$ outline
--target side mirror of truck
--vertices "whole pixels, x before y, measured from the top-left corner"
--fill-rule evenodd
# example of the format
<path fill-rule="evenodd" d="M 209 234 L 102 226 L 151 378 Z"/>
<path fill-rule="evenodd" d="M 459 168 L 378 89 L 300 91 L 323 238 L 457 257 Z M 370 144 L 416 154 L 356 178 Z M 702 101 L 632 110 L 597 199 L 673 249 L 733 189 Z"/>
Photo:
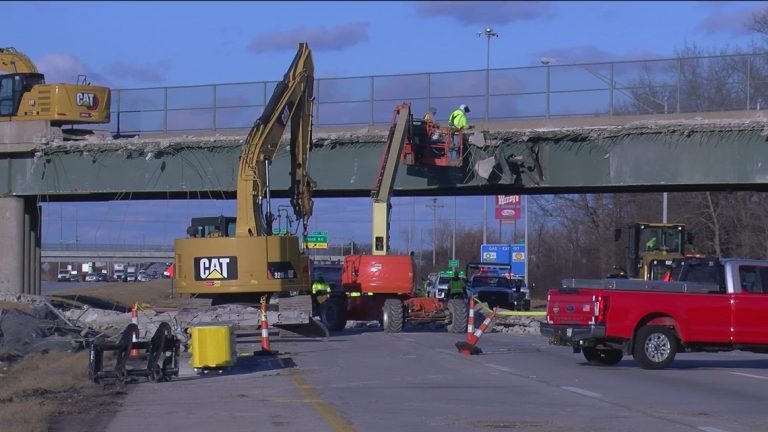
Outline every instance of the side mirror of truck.
<path fill-rule="evenodd" d="M 690 245 L 693 244 L 694 238 L 694 237 L 693 233 L 689 232 L 686 232 L 686 243 Z"/>
<path fill-rule="evenodd" d="M 621 228 L 616 228 L 614 231 L 614 241 L 619 241 L 621 237 Z"/>

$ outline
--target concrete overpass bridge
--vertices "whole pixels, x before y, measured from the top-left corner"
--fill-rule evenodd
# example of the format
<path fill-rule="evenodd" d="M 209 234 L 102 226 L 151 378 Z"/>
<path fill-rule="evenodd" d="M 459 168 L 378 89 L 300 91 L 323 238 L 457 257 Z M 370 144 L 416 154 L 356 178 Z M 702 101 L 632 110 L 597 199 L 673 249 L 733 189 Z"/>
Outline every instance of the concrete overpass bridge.
<path fill-rule="evenodd" d="M 173 245 L 109 244 L 67 244 L 52 243 L 42 244 L 41 263 L 86 263 L 90 262 L 111 263 L 166 263 L 174 261 L 174 254 Z M 344 244 L 331 244 L 325 249 L 312 249 L 308 252 L 312 260 L 316 262 L 326 262 L 337 263 L 343 261 L 343 255 L 353 253 L 352 246 Z"/>
<path fill-rule="evenodd" d="M 749 189 L 764 190 L 768 179 L 768 148 L 765 144 L 768 125 L 758 102 L 749 98 L 760 89 L 748 78 L 744 84 L 746 89 L 745 110 L 685 114 L 678 77 L 676 112 L 671 114 L 667 103 L 652 109 L 652 101 L 639 99 L 630 86 L 618 85 L 617 64 L 569 65 L 603 82 L 607 104 L 592 117 L 578 110 L 557 111 L 555 102 L 575 92 L 590 100 L 595 88 L 577 90 L 554 87 L 551 78 L 558 68 L 547 67 L 534 70 L 546 76 L 546 87 L 533 92 L 496 90 L 495 94 L 457 96 L 432 94 L 433 77 L 428 75 L 426 97 L 391 99 L 376 96 L 392 86 L 376 87 L 382 80 L 371 76 L 368 121 L 339 127 L 326 119 L 333 106 L 356 103 L 328 94 L 327 86 L 317 82 L 315 148 L 310 157 L 312 175 L 318 184 L 316 197 L 369 196 L 389 126 L 380 113 L 388 113 L 402 99 L 416 99 L 414 106 L 447 104 L 442 113 L 467 100 L 476 107 L 485 102 L 484 122 L 474 122 L 483 133 L 476 131 L 461 169 L 447 169 L 400 166 L 394 195 L 471 195 L 627 191 L 655 191 Z M 121 122 L 131 114 L 160 114 L 162 127 L 143 129 L 133 138 L 112 139 L 108 134 L 77 142 L 62 142 L 47 125 L 30 122 L 0 123 L 0 208 L 0 243 L 20 246 L 0 253 L 0 291 L 39 292 L 39 272 L 36 268 L 41 259 L 39 202 L 141 199 L 234 198 L 238 158 L 247 129 L 219 128 L 221 120 L 238 116 L 219 116 L 232 106 L 220 106 L 221 89 L 215 86 L 213 107 L 188 106 L 170 97 L 177 89 L 167 88 L 159 92 L 165 106 L 132 112 L 121 105 L 131 91 L 120 91 L 117 98 L 117 132 L 127 133 Z M 492 110 L 505 101 L 531 94 L 541 96 L 544 108 L 537 119 L 496 118 Z M 274 160 L 272 183 L 276 197 L 286 196 L 289 182 L 287 150 Z M 197 109 L 212 113 L 213 123 L 193 133 L 189 127 L 169 127 L 177 116 L 201 122 Z M 636 105 L 651 114 L 618 116 L 616 97 L 630 94 Z M 252 109 L 248 125 L 256 115 Z"/>
<path fill-rule="evenodd" d="M 161 263 L 172 262 L 174 258 L 172 245 L 159 245 L 99 244 L 54 244 L 42 244 L 41 262 L 76 263 L 98 262 L 109 263 Z"/>
<path fill-rule="evenodd" d="M 394 195 L 471 195 L 646 191 L 665 191 L 742 189 L 765 190 L 768 183 L 768 123 L 760 112 L 748 111 L 685 116 L 681 114 L 647 117 L 622 117 L 487 123 L 484 132 L 476 132 L 462 168 L 399 166 Z M 39 292 L 39 264 L 42 259 L 39 228 L 42 215 L 38 203 L 46 201 L 100 201 L 138 199 L 234 198 L 239 155 L 244 139 L 244 134 L 166 135 L 127 139 L 94 139 L 82 142 L 51 141 L 32 145 L 28 150 L 0 153 L 0 213 L 4 222 L 0 227 L 0 243 L 22 246 L 16 250 L 7 248 L 0 256 L 0 290 L 17 291 L 11 287 L 25 286 L 23 292 Z M 371 127 L 363 129 L 317 129 L 310 159 L 312 175 L 317 182 L 317 197 L 369 196 L 386 138 L 386 128 Z M 275 197 L 287 196 L 289 154 L 284 150 L 274 161 L 271 172 Z"/>

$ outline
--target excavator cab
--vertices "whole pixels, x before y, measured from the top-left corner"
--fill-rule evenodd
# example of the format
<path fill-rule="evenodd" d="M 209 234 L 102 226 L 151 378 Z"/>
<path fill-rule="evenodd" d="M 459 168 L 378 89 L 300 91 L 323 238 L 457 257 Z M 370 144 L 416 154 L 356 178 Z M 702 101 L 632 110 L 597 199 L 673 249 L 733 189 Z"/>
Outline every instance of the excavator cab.
<path fill-rule="evenodd" d="M 449 128 L 440 126 L 434 122 L 418 120 L 412 120 L 411 133 L 407 138 L 403 149 L 401 162 L 407 165 L 451 167 L 461 167 L 465 149 L 466 136 L 465 132 L 454 132 Z M 454 136 L 456 145 L 452 145 Z M 397 120 L 395 115 L 393 123 Z"/>
<path fill-rule="evenodd" d="M 235 236 L 236 221 L 236 217 L 217 216 L 219 217 L 200 217 L 192 218 L 191 224 L 187 229 L 187 235 L 191 238 L 229 237 Z"/>
<path fill-rule="evenodd" d="M 85 79 L 77 84 L 46 84 L 44 77 L 28 57 L 13 48 L 0 48 L 0 71 L 6 72 L 0 76 L 0 121 L 37 120 L 47 120 L 55 127 L 78 124 L 98 124 L 109 123 L 111 118 L 110 111 L 111 105 L 109 88 L 87 84 Z"/>
<path fill-rule="evenodd" d="M 38 73 L 30 73 L 28 74 L 18 73 L 0 76 L 0 116 L 14 116 L 19 111 L 19 107 L 24 93 L 28 92 L 35 86 L 44 84 L 45 80 L 43 75 Z"/>

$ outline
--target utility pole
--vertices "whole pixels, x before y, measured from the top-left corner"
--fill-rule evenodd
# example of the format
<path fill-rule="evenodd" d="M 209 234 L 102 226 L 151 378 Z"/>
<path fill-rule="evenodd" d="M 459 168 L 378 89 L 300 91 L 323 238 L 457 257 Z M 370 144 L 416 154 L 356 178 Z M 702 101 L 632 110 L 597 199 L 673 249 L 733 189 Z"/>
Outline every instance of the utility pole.
<path fill-rule="evenodd" d="M 415 197 L 412 197 L 411 208 L 411 216 L 409 225 L 408 244 L 408 251 L 409 253 L 413 251 L 413 233 L 415 217 L 415 204 L 416 200 Z"/>
<path fill-rule="evenodd" d="M 437 205 L 437 198 L 431 198 L 432 203 L 425 206 L 432 208 L 433 214 L 432 236 L 433 254 L 432 258 L 433 270 L 436 266 L 436 214 L 437 208 L 442 208 L 444 205 Z"/>
<path fill-rule="evenodd" d="M 454 197 L 454 214 L 453 223 L 452 246 L 452 260 L 456 260 L 456 236 L 457 214 L 457 199 L 455 195 Z"/>
<path fill-rule="evenodd" d="M 487 244 L 487 196 L 484 195 L 483 198 L 483 244 Z"/>

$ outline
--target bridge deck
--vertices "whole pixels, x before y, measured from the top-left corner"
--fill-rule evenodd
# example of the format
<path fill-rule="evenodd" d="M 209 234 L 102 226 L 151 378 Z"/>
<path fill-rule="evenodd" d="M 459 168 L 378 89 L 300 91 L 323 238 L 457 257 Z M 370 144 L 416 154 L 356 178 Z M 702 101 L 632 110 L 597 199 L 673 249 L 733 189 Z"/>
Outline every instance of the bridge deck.
<path fill-rule="evenodd" d="M 679 115 L 662 120 L 639 117 L 553 120 L 530 122 L 508 122 L 491 124 L 485 133 L 475 132 L 464 169 L 399 166 L 395 195 L 430 195 L 577 192 L 620 190 L 670 190 L 736 188 L 762 189 L 768 178 L 768 148 L 765 144 L 768 122 L 754 112 L 744 112 L 744 118 L 719 119 L 689 118 Z M 112 139 L 94 139 L 76 143 L 56 141 L 35 146 L 34 152 L 0 154 L 0 184 L 0 195 L 44 196 L 51 200 L 83 200 L 195 198 L 234 198 L 239 153 L 245 136 L 219 134 L 214 136 L 198 135 Z M 386 137 L 386 127 L 355 130 L 318 130 L 314 135 L 315 148 L 311 154 L 311 172 L 318 185 L 315 196 L 369 196 Z M 289 185 L 289 154 L 284 146 L 271 168 L 276 197 L 285 196 Z"/>

